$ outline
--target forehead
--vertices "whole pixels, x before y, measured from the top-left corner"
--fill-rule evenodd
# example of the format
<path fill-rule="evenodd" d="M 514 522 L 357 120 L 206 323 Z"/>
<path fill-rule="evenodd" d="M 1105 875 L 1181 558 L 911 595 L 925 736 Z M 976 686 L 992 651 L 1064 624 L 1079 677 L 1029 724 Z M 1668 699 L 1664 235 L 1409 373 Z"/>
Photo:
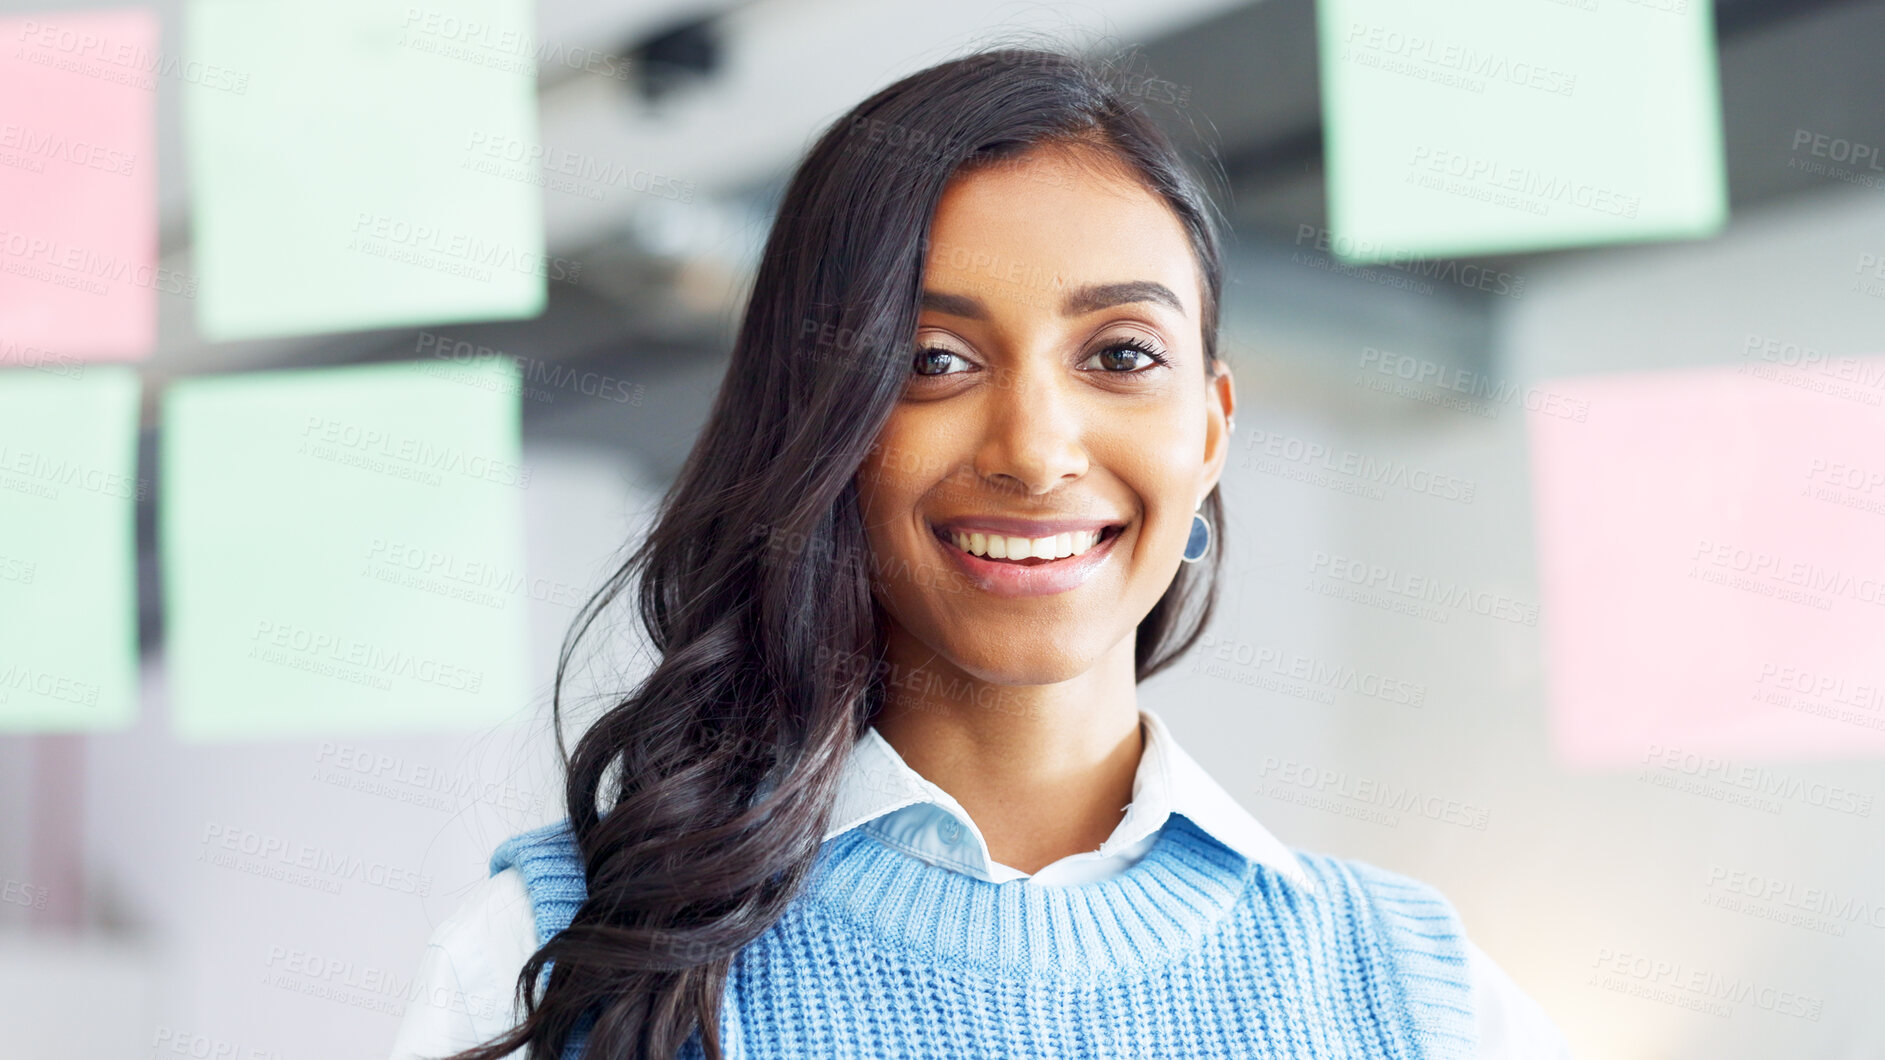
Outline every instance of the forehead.
<path fill-rule="evenodd" d="M 1040 147 L 1016 158 L 959 174 L 946 186 L 933 221 L 925 277 L 926 290 L 997 295 L 997 301 L 1026 306 L 1057 304 L 1060 291 L 1089 284 L 1148 280 L 1162 283 L 1178 294 L 1189 316 L 1197 316 L 1200 296 L 1196 263 L 1186 230 L 1169 206 L 1116 157 L 1092 147 Z"/>

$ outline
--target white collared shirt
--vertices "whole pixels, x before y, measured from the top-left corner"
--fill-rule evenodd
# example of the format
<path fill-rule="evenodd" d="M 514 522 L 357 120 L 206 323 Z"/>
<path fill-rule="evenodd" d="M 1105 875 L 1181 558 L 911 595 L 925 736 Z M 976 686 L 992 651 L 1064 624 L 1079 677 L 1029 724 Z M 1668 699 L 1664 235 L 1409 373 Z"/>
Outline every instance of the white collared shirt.
<path fill-rule="evenodd" d="M 1264 865 L 1312 892 L 1315 886 L 1293 854 L 1211 778 L 1174 740 L 1154 712 L 1140 711 L 1146 738 L 1129 805 L 1121 822 L 1097 850 L 1065 856 L 1031 875 L 993 861 L 978 827 L 952 796 L 912 770 L 873 727 L 859 740 L 845 766 L 825 839 L 862 827 L 884 843 L 927 862 L 994 883 L 1026 879 L 1044 887 L 1093 882 L 1122 872 L 1150 849 L 1170 815 L 1179 814 L 1246 859 Z M 453 914 L 437 926 L 421 960 L 415 991 L 395 1040 L 390 1060 L 416 1060 L 440 1056 L 483 1043 L 511 1028 L 521 1017 L 509 1000 L 524 962 L 538 947 L 532 911 L 520 872 L 510 867 L 475 885 Z M 1470 940 L 1466 942 L 1482 1060 L 1570 1060 L 1569 1047 L 1543 1010 Z"/>

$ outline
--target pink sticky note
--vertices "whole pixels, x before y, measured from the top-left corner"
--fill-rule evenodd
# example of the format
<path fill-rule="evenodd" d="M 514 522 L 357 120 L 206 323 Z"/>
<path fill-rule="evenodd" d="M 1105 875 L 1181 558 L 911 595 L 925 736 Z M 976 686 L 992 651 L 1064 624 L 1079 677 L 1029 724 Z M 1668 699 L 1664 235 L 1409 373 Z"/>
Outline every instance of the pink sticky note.
<path fill-rule="evenodd" d="M 0 19 L 0 203 L 0 366 L 79 360 L 127 360 L 147 356 L 155 340 L 156 291 L 183 289 L 183 281 L 157 268 L 156 179 L 153 126 L 156 81 L 178 65 L 158 53 L 159 21 L 149 9 L 58 12 Z"/>
<path fill-rule="evenodd" d="M 1574 766 L 1632 765 L 1671 751 L 1744 760 L 1859 757 L 1885 754 L 1885 357 L 1840 357 L 1752 338 L 1740 367 L 1545 381 L 1537 389 L 1553 397 L 1528 416 L 1552 737 L 1560 760 Z"/>

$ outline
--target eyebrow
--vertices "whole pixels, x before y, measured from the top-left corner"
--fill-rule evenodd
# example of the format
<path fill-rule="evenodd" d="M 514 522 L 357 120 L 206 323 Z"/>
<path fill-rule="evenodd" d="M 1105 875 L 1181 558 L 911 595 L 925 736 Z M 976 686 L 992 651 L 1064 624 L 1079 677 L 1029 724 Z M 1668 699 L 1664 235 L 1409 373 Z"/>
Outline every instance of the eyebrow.
<path fill-rule="evenodd" d="M 1162 304 L 1182 314 L 1186 311 L 1179 298 L 1165 285 L 1151 281 L 1130 281 L 1119 283 L 1088 285 L 1069 291 L 1062 301 L 1061 312 L 1062 316 L 1075 316 L 1119 305 L 1141 302 Z M 987 318 L 987 309 L 982 301 L 972 296 L 931 291 L 923 291 L 921 298 L 922 308 L 955 316 L 979 320 Z"/>

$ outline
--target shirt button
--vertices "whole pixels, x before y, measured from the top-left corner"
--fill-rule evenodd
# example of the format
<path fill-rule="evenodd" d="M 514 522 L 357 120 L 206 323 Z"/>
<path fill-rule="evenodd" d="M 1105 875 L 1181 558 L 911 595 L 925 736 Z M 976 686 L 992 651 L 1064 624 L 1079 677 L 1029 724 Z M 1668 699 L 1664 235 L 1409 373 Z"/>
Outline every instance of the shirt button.
<path fill-rule="evenodd" d="M 960 840 L 962 832 L 961 825 L 952 819 L 944 822 L 940 827 L 940 835 L 944 842 L 951 845 L 955 844 Z"/>

